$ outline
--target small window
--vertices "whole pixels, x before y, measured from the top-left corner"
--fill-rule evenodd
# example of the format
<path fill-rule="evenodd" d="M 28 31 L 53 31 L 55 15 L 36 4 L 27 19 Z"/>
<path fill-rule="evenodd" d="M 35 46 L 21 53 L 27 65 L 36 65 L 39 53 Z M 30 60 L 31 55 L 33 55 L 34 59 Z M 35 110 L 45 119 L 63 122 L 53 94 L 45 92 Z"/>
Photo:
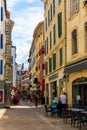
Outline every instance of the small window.
<path fill-rule="evenodd" d="M 77 29 L 73 30 L 72 35 L 72 55 L 76 54 L 77 52 L 77 30 L 75 30 Z"/>
<path fill-rule="evenodd" d="M 60 4 L 61 0 L 58 0 L 58 4 Z"/>
<path fill-rule="evenodd" d="M 53 70 L 57 69 L 56 68 L 56 54 L 57 53 L 53 54 Z"/>
<path fill-rule="evenodd" d="M 0 49 L 3 49 L 3 34 L 1 34 L 0 37 Z"/>
<path fill-rule="evenodd" d="M 52 72 L 52 58 L 49 58 L 49 73 Z"/>
<path fill-rule="evenodd" d="M 85 24 L 85 47 L 87 50 L 87 21 Z"/>
<path fill-rule="evenodd" d="M 62 46 L 59 51 L 60 59 L 60 66 L 62 66 L 63 61 L 62 50 Z"/>
<path fill-rule="evenodd" d="M 4 61 L 0 60 L 0 74 L 3 74 L 3 62 Z"/>
<path fill-rule="evenodd" d="M 61 11 L 58 15 L 58 37 L 60 38 L 62 34 L 62 15 Z"/>

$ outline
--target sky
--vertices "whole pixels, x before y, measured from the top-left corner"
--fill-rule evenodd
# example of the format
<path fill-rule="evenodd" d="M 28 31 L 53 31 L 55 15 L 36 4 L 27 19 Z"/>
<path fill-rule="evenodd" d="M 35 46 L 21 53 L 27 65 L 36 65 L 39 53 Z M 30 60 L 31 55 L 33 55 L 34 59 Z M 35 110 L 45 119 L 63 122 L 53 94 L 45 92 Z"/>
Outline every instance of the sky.
<path fill-rule="evenodd" d="M 44 20 L 44 16 L 43 11 L 44 13 L 43 2 L 40 0 L 7 0 L 7 8 L 10 12 L 11 21 L 12 20 L 14 21 L 14 25 L 12 33 L 12 45 L 15 46 L 16 46 L 16 52 L 17 56 L 16 61 L 19 65 L 20 64 L 24 63 L 24 69 L 28 69 L 29 64 L 28 63 L 29 52 L 33 37 L 34 30 L 35 28 L 38 24 L 40 22 Z"/>

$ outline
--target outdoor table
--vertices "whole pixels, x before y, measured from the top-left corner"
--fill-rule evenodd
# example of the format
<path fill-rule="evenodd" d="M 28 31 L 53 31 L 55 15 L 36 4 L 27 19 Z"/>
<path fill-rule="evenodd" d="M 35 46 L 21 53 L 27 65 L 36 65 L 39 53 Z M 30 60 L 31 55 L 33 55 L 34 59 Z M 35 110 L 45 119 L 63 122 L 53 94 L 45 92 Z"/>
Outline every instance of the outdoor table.
<path fill-rule="evenodd" d="M 85 109 L 73 108 L 67 108 L 66 111 L 64 119 L 64 120 L 67 124 L 67 119 L 70 119 L 71 121 L 71 125 L 72 127 L 73 120 L 77 113 L 78 114 L 80 112 L 81 112 Z"/>

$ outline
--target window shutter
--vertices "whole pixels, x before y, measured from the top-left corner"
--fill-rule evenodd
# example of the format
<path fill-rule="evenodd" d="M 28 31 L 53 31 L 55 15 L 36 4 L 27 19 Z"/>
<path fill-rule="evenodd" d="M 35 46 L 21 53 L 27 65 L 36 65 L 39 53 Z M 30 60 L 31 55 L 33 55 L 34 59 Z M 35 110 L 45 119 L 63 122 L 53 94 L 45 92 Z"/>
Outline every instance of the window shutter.
<path fill-rule="evenodd" d="M 50 50 L 52 47 L 52 32 L 50 32 Z"/>
<path fill-rule="evenodd" d="M 58 0 L 58 4 L 60 4 L 61 0 Z"/>
<path fill-rule="evenodd" d="M 62 66 L 62 48 L 60 48 L 60 66 Z"/>
<path fill-rule="evenodd" d="M 48 37 L 47 37 L 46 48 L 47 46 L 46 50 L 47 48 L 47 55 L 48 53 Z"/>
<path fill-rule="evenodd" d="M 77 0 L 75 2 L 75 10 L 78 11 L 79 9 L 79 1 Z"/>
<path fill-rule="evenodd" d="M 57 53 L 53 54 L 53 70 L 57 69 L 56 68 L 56 54 Z"/>
<path fill-rule="evenodd" d="M 3 21 L 3 7 L 1 7 L 1 21 Z"/>
<path fill-rule="evenodd" d="M 0 49 L 4 48 L 3 47 L 3 35 L 1 33 L 0 38 Z"/>
<path fill-rule="evenodd" d="M 70 0 L 68 0 L 68 18 L 69 20 L 71 16 L 69 15 L 71 15 L 70 12 L 71 14 L 70 7 Z"/>
<path fill-rule="evenodd" d="M 4 73 L 3 72 L 3 62 L 4 61 L 0 60 L 0 74 Z"/>
<path fill-rule="evenodd" d="M 53 30 L 53 36 L 54 40 L 53 40 L 55 45 L 56 41 L 56 25 L 54 23 Z"/>
<path fill-rule="evenodd" d="M 61 37 L 62 33 L 62 13 L 59 13 L 58 16 L 58 37 Z"/>
<path fill-rule="evenodd" d="M 55 0 L 53 0 L 53 16 L 55 13 Z"/>

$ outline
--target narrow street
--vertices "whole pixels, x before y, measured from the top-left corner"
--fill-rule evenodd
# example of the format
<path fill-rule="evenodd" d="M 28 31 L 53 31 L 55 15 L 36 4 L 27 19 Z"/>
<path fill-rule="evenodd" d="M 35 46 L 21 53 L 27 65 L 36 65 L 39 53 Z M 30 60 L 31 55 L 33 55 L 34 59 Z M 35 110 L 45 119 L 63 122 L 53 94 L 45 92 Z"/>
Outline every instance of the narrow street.
<path fill-rule="evenodd" d="M 63 119 L 61 118 L 59 118 L 55 116 L 53 118 L 49 115 L 50 116 L 46 116 L 44 112 L 44 107 L 40 106 L 40 105 L 36 108 L 34 105 L 34 104 L 29 103 L 25 102 L 21 102 L 21 104 L 17 106 L 13 106 L 9 109 L 6 110 L 6 111 L 0 120 L 0 130 L 78 130 L 78 128 L 71 127 L 71 125 L 69 124 L 64 124 Z"/>

